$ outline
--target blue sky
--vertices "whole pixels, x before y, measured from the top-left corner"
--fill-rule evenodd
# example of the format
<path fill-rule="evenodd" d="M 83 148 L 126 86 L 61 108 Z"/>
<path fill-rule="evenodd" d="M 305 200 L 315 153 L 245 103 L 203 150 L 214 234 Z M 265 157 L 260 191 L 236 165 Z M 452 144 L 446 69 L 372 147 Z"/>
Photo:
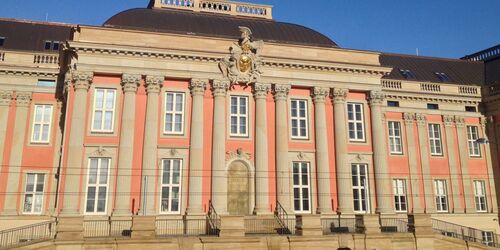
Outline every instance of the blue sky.
<path fill-rule="evenodd" d="M 500 43 L 500 0 L 380 0 L 376 1 L 362 0 L 248 0 L 244 1 L 274 5 L 273 14 L 275 20 L 300 24 L 314 29 L 328 36 L 344 48 L 411 54 L 415 54 L 417 47 L 420 55 L 457 58 L 495 45 Z M 0 17 L 39 20 L 44 21 L 48 15 L 49 21 L 83 24 L 100 25 L 114 14 L 126 9 L 146 6 L 150 0 L 1 0 Z"/>

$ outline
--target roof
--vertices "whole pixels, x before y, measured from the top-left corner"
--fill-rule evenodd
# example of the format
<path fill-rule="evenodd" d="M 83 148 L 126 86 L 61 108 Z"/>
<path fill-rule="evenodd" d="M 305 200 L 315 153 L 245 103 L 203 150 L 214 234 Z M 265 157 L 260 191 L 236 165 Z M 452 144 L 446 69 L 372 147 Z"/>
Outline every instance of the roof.
<path fill-rule="evenodd" d="M 449 59 L 407 55 L 383 53 L 380 56 L 380 62 L 382 66 L 394 67 L 390 74 L 384 77 L 388 79 L 417 81 L 434 82 L 442 82 L 436 73 L 444 73 L 448 76 L 450 83 L 454 83 L 467 85 L 484 83 L 484 64 L 481 62 L 476 62 L 454 59 Z M 409 70 L 414 76 L 413 80 L 406 78 L 401 74 L 400 70 Z"/>
<path fill-rule="evenodd" d="M 44 41 L 48 40 L 53 41 L 65 41 L 70 39 L 71 35 L 71 25 L 66 24 L 42 22 L 25 21 L 21 20 L 5 19 L 0 19 L 0 36 L 5 38 L 4 44 L 1 48 L 2 49 L 28 51 L 45 51 L 45 45 Z"/>
<path fill-rule="evenodd" d="M 227 15 L 211 13 L 203 13 L 182 10 L 166 9 L 157 9 L 138 8 L 127 10 L 117 14 L 105 22 L 103 26 L 121 29 L 129 29 L 155 32 L 194 35 L 235 39 L 239 39 L 241 35 L 238 26 L 244 26 L 250 28 L 252 31 L 254 39 L 270 42 L 325 47 L 337 47 L 337 44 L 326 36 L 318 32 L 306 27 L 294 24 L 278 22 L 272 20 L 242 17 L 236 17 Z"/>

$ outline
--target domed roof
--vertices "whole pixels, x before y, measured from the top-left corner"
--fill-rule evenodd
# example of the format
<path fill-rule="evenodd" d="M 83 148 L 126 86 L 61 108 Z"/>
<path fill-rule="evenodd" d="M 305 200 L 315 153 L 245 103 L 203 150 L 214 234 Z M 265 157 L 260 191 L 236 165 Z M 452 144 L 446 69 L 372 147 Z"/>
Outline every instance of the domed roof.
<path fill-rule="evenodd" d="M 307 27 L 265 19 L 232 16 L 221 14 L 188 11 L 184 10 L 136 8 L 127 10 L 117 14 L 105 22 L 103 26 L 121 29 L 130 29 L 157 32 L 182 34 L 237 39 L 241 36 L 238 26 L 244 26 L 251 29 L 255 40 L 263 40 L 269 42 L 292 44 L 325 47 L 338 47 L 336 43 L 324 35 Z"/>

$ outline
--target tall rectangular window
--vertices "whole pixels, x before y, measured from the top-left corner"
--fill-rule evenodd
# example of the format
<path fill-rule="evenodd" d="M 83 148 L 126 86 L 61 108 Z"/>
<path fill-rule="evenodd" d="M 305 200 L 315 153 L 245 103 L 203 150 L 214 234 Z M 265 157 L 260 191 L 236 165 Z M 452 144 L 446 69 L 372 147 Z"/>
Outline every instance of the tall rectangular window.
<path fill-rule="evenodd" d="M 116 90 L 112 89 L 106 89 L 96 88 L 94 95 L 94 108 L 93 113 L 92 132 L 113 132 L 114 119 L 115 105 L 116 94 Z"/>
<path fill-rule="evenodd" d="M 182 160 L 180 159 L 164 159 L 162 162 L 162 170 L 161 193 L 161 205 L 160 209 L 162 213 L 179 213 L 180 209 L 181 178 Z"/>
<path fill-rule="evenodd" d="M 237 137 L 244 137 L 248 136 L 248 97 L 244 96 L 231 96 L 230 119 L 230 135 Z"/>
<path fill-rule="evenodd" d="M 440 125 L 438 124 L 429 124 L 428 127 L 429 139 L 431 155 L 443 155 L 441 138 Z"/>
<path fill-rule="evenodd" d="M 406 185 L 406 180 L 402 179 L 394 179 L 393 182 L 393 189 L 394 197 L 395 211 L 398 212 L 406 212 L 407 210 L 407 206 Z"/>
<path fill-rule="evenodd" d="M 474 184 L 474 191 L 476 207 L 476 211 L 479 212 L 487 212 L 486 190 L 485 185 L 485 181 L 481 180 L 477 180 L 473 182 Z"/>
<path fill-rule="evenodd" d="M 436 207 L 437 212 L 448 212 L 447 188 L 446 181 L 447 180 L 435 180 L 434 183 L 436 205 Z"/>
<path fill-rule="evenodd" d="M 306 213 L 311 211 L 310 187 L 309 164 L 308 162 L 293 162 L 293 185 L 294 205 L 294 209 L 296 213 Z"/>
<path fill-rule="evenodd" d="M 23 212 L 26 214 L 39 214 L 42 212 L 44 193 L 44 183 L 45 175 L 43 174 L 28 173 L 26 179 L 24 199 L 24 205 Z"/>
<path fill-rule="evenodd" d="M 86 210 L 85 208 L 86 213 L 106 213 L 109 178 L 110 158 L 89 158 L 89 165 L 87 185 Z"/>
<path fill-rule="evenodd" d="M 388 124 L 389 130 L 389 139 L 390 153 L 393 154 L 402 154 L 403 152 L 402 147 L 401 130 L 401 126 L 400 122 L 391 121 L 390 120 Z"/>
<path fill-rule="evenodd" d="M 488 246 L 495 247 L 495 243 L 493 239 L 493 232 L 489 231 L 481 231 L 482 241 L 482 243 Z"/>
<path fill-rule="evenodd" d="M 363 104 L 359 103 L 347 103 L 348 121 L 349 137 L 350 141 L 365 141 L 364 125 L 363 108 Z"/>
<path fill-rule="evenodd" d="M 479 137 L 478 127 L 476 126 L 467 126 L 467 137 L 469 152 L 469 156 L 475 157 L 479 157 L 481 156 L 480 147 L 478 143 L 475 141 L 480 138 Z"/>
<path fill-rule="evenodd" d="M 368 190 L 367 169 L 367 164 L 351 164 L 352 176 L 353 199 L 354 207 L 354 212 L 368 212 L 368 200 L 369 194 Z"/>
<path fill-rule="evenodd" d="M 308 122 L 307 113 L 307 100 L 292 99 L 291 102 L 291 122 L 292 134 L 292 138 L 303 139 L 307 139 L 308 137 L 308 130 L 307 126 Z"/>
<path fill-rule="evenodd" d="M 183 134 L 184 122 L 184 93 L 174 92 L 166 92 L 165 97 L 165 119 L 164 134 Z"/>
<path fill-rule="evenodd" d="M 32 132 L 31 142 L 36 143 L 48 143 L 49 141 L 52 118 L 53 105 L 34 105 L 34 114 Z"/>

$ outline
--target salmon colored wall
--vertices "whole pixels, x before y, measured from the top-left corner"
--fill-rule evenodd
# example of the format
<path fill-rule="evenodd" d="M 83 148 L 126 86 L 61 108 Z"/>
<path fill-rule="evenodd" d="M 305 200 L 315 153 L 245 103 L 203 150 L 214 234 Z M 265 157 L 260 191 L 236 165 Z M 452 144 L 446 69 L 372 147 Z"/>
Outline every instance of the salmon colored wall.
<path fill-rule="evenodd" d="M 338 206 L 337 186 L 336 175 L 337 175 L 336 170 L 335 146 L 334 123 L 334 111 L 333 100 L 330 98 L 326 98 L 325 103 L 326 119 L 327 123 L 326 125 L 327 131 L 328 147 L 330 171 L 330 185 L 332 204 L 332 209 L 335 211 Z"/>
<path fill-rule="evenodd" d="M 5 137 L 2 167 L 0 175 L 0 191 L 5 194 L 6 190 L 7 176 L 10 171 L 17 171 L 14 169 L 9 167 L 9 163 L 10 155 L 12 144 L 12 137 L 13 133 L 15 116 L 16 112 L 16 106 L 12 104 L 9 108 L 9 112 L 8 117 L 6 131 L 6 137 Z M 3 194 L 0 198 L 0 205 L 3 210 L 5 197 Z"/>
<path fill-rule="evenodd" d="M 274 207 L 277 200 L 276 191 L 277 186 L 276 181 L 276 159 L 275 161 L 276 153 L 276 144 L 275 137 L 276 129 L 275 118 L 276 114 L 275 109 L 275 104 L 273 95 L 269 92 L 266 99 L 267 116 L 268 138 L 268 160 L 269 192 L 269 202 L 271 211 L 274 211 L 275 207 Z"/>
<path fill-rule="evenodd" d="M 141 177 L 142 167 L 142 154 L 143 148 L 145 127 L 146 107 L 146 103 L 147 99 L 146 90 L 144 85 L 144 81 L 142 79 L 136 95 L 136 103 L 135 116 L 136 118 L 134 126 L 134 147 L 132 172 L 131 185 L 131 191 L 130 204 L 132 205 L 134 213 L 137 213 L 140 207 L 140 197 L 142 181 Z"/>

